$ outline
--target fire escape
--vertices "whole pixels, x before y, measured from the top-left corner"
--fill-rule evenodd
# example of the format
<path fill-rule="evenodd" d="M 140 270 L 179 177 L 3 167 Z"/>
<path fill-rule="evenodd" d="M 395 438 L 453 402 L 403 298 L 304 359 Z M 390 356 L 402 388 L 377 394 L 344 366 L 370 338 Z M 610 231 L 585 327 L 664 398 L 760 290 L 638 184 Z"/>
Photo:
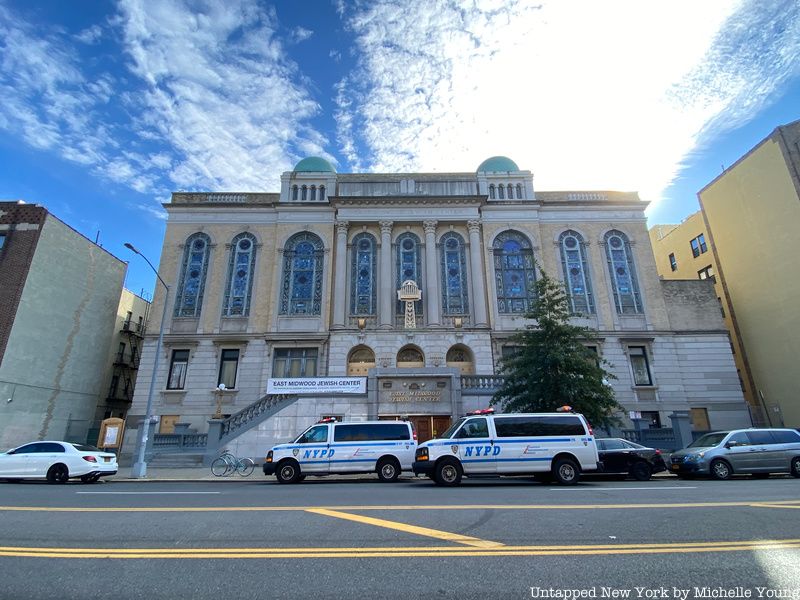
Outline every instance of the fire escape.
<path fill-rule="evenodd" d="M 107 402 L 110 409 L 126 413 L 132 403 L 136 372 L 140 362 L 141 348 L 145 331 L 144 319 L 140 316 L 137 322 L 133 322 L 130 312 L 120 328 L 120 341 L 113 365 L 113 373 L 107 398 Z"/>

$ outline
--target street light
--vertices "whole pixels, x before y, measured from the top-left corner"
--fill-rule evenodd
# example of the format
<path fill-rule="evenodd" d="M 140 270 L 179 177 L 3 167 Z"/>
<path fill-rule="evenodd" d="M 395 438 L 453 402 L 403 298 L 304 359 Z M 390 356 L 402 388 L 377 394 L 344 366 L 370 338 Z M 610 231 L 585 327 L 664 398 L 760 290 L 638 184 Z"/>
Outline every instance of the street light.
<path fill-rule="evenodd" d="M 131 471 L 131 478 L 145 478 L 147 467 L 145 455 L 150 423 L 152 419 L 152 408 L 155 385 L 166 317 L 166 311 L 169 300 L 169 287 L 149 260 L 137 249 L 131 243 L 125 243 L 124 246 L 145 260 L 165 289 L 164 304 L 155 354 L 145 413 L 144 421 L 139 429 L 137 440 L 137 455 Z"/>

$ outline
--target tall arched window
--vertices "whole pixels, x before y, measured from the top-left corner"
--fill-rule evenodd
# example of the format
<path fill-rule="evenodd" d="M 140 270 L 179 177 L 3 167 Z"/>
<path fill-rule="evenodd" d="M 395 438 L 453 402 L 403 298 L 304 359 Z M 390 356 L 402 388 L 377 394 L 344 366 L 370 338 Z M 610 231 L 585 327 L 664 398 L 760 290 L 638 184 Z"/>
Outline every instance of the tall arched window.
<path fill-rule="evenodd" d="M 494 184 L 490 184 L 488 190 L 489 188 L 489 199 L 495 199 L 496 197 L 496 189 Z"/>
<path fill-rule="evenodd" d="M 503 184 L 499 184 L 501 185 L 498 185 L 498 198 L 500 199 L 504 199 L 505 193 L 505 188 Z"/>
<path fill-rule="evenodd" d="M 616 309 L 619 314 L 637 314 L 643 311 L 630 243 L 626 235 L 620 231 L 612 230 L 605 235 L 605 245 L 608 267 L 612 283 Z"/>
<path fill-rule="evenodd" d="M 396 244 L 397 249 L 396 266 L 397 277 L 395 289 L 399 289 L 405 280 L 412 280 L 421 286 L 422 280 L 420 241 L 416 235 L 410 232 L 402 233 L 397 239 Z M 405 303 L 398 300 L 396 304 L 396 310 L 397 314 L 404 314 L 405 310 Z M 417 315 L 423 314 L 423 302 L 419 301 L 415 303 L 415 311 Z"/>
<path fill-rule="evenodd" d="M 513 186 L 510 184 L 508 184 L 507 187 L 507 191 L 508 199 L 513 199 Z"/>
<path fill-rule="evenodd" d="M 468 313 L 468 294 L 465 251 L 463 238 L 455 232 L 449 232 L 442 236 L 441 243 L 442 310 L 444 315 L 463 315 Z"/>
<path fill-rule="evenodd" d="M 308 189 L 306 185 L 303 185 L 301 189 L 301 200 L 305 201 L 306 200 L 307 200 Z"/>
<path fill-rule="evenodd" d="M 323 244 L 320 238 L 312 233 L 302 232 L 293 236 L 286 242 L 284 254 L 280 314 L 297 315 L 321 315 L 321 310 L 323 258 Z"/>
<path fill-rule="evenodd" d="M 315 201 L 316 199 L 316 195 L 317 189 L 315 185 L 312 185 L 310 189 L 310 199 L 311 201 Z"/>
<path fill-rule="evenodd" d="M 513 231 L 507 231 L 498 235 L 493 246 L 495 277 L 497 291 L 498 311 L 502 314 L 516 314 L 528 312 L 531 303 L 535 298 L 535 265 L 532 247 L 527 238 L 519 232 Z"/>
<path fill-rule="evenodd" d="M 320 201 L 324 201 L 325 199 L 325 186 L 323 185 L 322 184 L 319 188 L 319 199 Z"/>
<path fill-rule="evenodd" d="M 179 282 L 174 313 L 176 317 L 199 317 L 201 311 L 205 282 L 208 266 L 211 242 L 209 236 L 203 233 L 196 233 L 188 238 L 185 245 L 181 274 Z"/>
<path fill-rule="evenodd" d="M 256 253 L 256 240 L 253 235 L 246 233 L 241 233 L 232 240 L 226 284 L 223 309 L 223 316 L 247 316 L 249 312 Z"/>
<path fill-rule="evenodd" d="M 292 200 L 296 201 L 297 199 L 298 201 L 298 187 L 299 186 L 296 185 L 292 186 Z"/>
<path fill-rule="evenodd" d="M 351 277 L 351 315 L 376 315 L 376 240 L 371 234 L 364 232 L 354 237 L 352 244 Z"/>
<path fill-rule="evenodd" d="M 522 186 L 521 184 L 517 184 L 516 187 L 517 199 L 522 199 L 523 197 L 522 190 Z"/>
<path fill-rule="evenodd" d="M 564 280 L 572 314 L 593 314 L 595 310 L 591 283 L 588 269 L 585 244 L 581 235 L 575 231 L 569 230 L 562 233 L 559 238 L 559 243 Z"/>

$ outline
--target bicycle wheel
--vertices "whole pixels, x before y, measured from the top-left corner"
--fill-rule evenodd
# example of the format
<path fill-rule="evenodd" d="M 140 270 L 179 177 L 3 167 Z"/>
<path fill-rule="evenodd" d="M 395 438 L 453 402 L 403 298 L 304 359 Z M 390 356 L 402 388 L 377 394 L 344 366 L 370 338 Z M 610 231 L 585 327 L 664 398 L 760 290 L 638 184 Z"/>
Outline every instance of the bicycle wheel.
<path fill-rule="evenodd" d="M 237 471 L 239 475 L 243 477 L 247 477 L 253 473 L 255 465 L 254 461 L 249 458 L 243 458 L 238 461 Z"/>
<path fill-rule="evenodd" d="M 228 471 L 230 467 L 229 463 L 223 458 L 219 457 L 212 462 L 211 469 L 212 474 L 218 477 L 224 476 Z"/>

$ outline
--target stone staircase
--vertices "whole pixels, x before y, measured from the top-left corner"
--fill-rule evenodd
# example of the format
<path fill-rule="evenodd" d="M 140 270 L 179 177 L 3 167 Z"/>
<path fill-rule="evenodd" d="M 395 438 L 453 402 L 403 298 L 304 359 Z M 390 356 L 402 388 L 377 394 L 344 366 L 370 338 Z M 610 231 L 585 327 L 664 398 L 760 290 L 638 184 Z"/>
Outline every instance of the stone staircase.
<path fill-rule="evenodd" d="M 155 467 L 186 467 L 208 465 L 218 456 L 220 449 L 233 440 L 297 401 L 297 395 L 279 394 L 267 394 L 226 419 L 209 419 L 209 433 L 203 434 L 192 431 L 170 434 L 157 434 L 150 432 L 146 454 L 148 464 Z"/>

